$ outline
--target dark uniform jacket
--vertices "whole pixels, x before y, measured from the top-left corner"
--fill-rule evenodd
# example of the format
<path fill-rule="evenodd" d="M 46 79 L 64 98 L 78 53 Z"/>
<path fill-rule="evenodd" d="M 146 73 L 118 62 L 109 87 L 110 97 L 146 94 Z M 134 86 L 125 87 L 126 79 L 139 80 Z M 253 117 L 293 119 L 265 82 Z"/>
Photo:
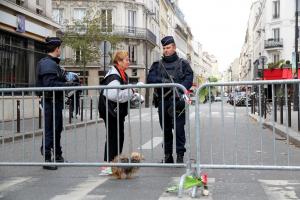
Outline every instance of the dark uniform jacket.
<path fill-rule="evenodd" d="M 190 89 L 192 85 L 193 81 L 193 72 L 187 60 L 178 57 L 176 53 L 171 56 L 167 57 L 164 57 L 159 61 L 154 62 L 151 67 L 147 78 L 147 83 L 172 83 L 172 78 L 175 83 L 177 83 L 183 85 L 186 89 Z M 159 97 L 161 97 L 161 89 L 157 89 L 156 92 Z M 168 89 L 164 89 L 164 94 L 168 93 Z M 160 63 L 158 62 L 162 62 L 162 66 Z M 165 69 L 161 68 L 164 66 Z M 169 94 L 168 97 L 170 96 Z"/>
<path fill-rule="evenodd" d="M 66 86 L 66 83 L 65 72 L 59 65 L 60 60 L 59 58 L 51 57 L 49 54 L 48 56 L 40 60 L 37 65 L 37 82 L 36 86 L 39 87 L 59 87 Z M 56 101 L 59 101 L 63 99 L 63 93 L 62 91 L 58 91 L 56 92 L 55 93 Z M 52 98 L 53 94 L 52 92 L 45 92 L 46 99 L 47 98 Z"/>

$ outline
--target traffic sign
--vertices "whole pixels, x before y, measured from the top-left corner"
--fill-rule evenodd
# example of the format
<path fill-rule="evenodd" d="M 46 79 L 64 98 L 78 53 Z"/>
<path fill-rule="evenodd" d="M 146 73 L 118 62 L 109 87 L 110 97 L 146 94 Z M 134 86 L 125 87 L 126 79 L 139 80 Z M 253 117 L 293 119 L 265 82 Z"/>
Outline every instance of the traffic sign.
<path fill-rule="evenodd" d="M 102 51 L 104 55 L 108 55 L 108 54 L 111 50 L 111 43 L 108 41 L 101 41 L 100 43 L 100 47 L 99 45 L 101 51 Z"/>

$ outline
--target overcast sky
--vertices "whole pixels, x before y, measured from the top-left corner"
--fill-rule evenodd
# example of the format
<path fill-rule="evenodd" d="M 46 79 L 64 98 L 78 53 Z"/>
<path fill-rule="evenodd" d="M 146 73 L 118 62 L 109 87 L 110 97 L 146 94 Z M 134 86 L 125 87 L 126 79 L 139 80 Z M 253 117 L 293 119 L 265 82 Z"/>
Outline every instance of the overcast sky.
<path fill-rule="evenodd" d="M 186 20 L 191 28 L 195 40 L 199 41 L 203 46 L 203 50 L 215 55 L 219 64 L 219 71 L 223 71 L 228 68 L 231 62 L 238 57 L 244 41 L 250 9 L 252 0 L 183 0 L 179 0 L 179 6 L 184 14 Z"/>

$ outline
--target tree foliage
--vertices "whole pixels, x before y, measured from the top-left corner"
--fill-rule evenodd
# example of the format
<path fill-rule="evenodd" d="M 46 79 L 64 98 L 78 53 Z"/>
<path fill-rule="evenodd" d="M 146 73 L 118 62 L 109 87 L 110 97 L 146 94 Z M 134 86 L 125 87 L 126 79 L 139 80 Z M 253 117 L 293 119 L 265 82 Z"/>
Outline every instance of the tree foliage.
<path fill-rule="evenodd" d="M 100 42 L 105 40 L 110 42 L 114 46 L 121 41 L 120 37 L 112 34 L 112 32 L 109 32 L 102 27 L 101 26 L 101 19 L 105 16 L 101 16 L 100 11 L 87 10 L 86 14 L 82 20 L 74 21 L 74 25 L 67 25 L 62 35 L 63 45 L 69 47 L 75 51 L 80 51 L 80 59 L 76 59 L 76 55 L 72 58 L 67 58 L 81 67 L 83 67 L 84 75 L 85 77 L 85 68 L 88 63 L 99 62 L 100 58 L 103 54 L 99 47 Z"/>
<path fill-rule="evenodd" d="M 202 104 L 203 103 L 209 98 L 209 90 L 206 86 L 204 89 L 203 87 L 200 91 L 199 96 L 199 100 Z M 208 82 L 218 82 L 218 79 L 215 77 L 212 76 L 208 78 Z M 210 86 L 210 93 L 212 96 L 212 92 L 213 94 L 216 90 L 216 88 L 212 86 L 211 88 Z"/>

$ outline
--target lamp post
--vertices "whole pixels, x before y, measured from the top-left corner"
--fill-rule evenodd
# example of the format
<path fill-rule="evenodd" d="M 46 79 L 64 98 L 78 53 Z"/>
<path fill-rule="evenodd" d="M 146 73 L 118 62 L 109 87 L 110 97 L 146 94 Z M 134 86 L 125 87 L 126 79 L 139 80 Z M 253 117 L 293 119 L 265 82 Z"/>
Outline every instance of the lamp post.
<path fill-rule="evenodd" d="M 150 11 L 146 8 L 145 9 L 145 14 L 146 18 L 145 27 L 145 33 L 146 37 L 145 44 L 145 82 L 147 85 L 148 69 L 148 15 L 151 16 L 152 16 L 156 14 Z M 148 108 L 149 106 L 149 88 L 146 88 L 145 95 L 145 107 Z"/>

